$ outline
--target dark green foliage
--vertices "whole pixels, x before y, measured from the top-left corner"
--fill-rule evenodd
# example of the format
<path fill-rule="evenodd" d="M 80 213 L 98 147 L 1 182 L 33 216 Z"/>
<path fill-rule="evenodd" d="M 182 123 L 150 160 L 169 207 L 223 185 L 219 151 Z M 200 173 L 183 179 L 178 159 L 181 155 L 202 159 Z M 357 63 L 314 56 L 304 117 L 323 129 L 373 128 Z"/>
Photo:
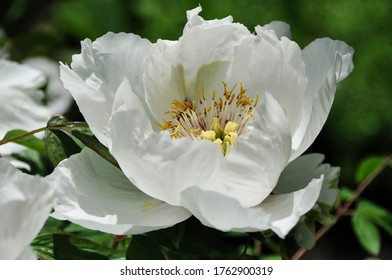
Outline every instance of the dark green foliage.
<path fill-rule="evenodd" d="M 46 131 L 45 138 L 47 153 L 49 158 L 55 167 L 58 163 L 74 154 L 78 153 L 86 146 L 93 150 L 103 158 L 118 167 L 118 165 L 116 161 L 105 146 L 100 143 L 90 130 L 86 122 L 70 122 L 65 118 L 61 116 L 58 116 L 51 119 L 48 123 L 48 128 Z"/>
<path fill-rule="evenodd" d="M 352 221 L 353 228 L 356 235 L 359 241 L 363 248 L 373 255 L 378 255 L 380 251 L 381 241 L 380 233 L 377 227 L 371 222 L 369 220 L 366 216 L 361 214 L 360 212 L 356 212 L 353 216 Z"/>
<path fill-rule="evenodd" d="M 384 230 L 388 235 L 392 237 L 392 213 L 384 208 L 374 203 L 365 200 L 361 200 L 358 204 L 356 209 L 352 218 L 352 223 L 354 231 L 359 242 L 366 251 L 375 256 L 379 255 L 381 246 L 381 240 L 380 229 Z"/>
<path fill-rule="evenodd" d="M 121 246 L 116 246 L 116 248 L 112 248 L 114 241 L 112 235 L 91 230 L 72 224 L 66 221 L 61 221 L 51 218 L 49 218 L 40 233 L 31 244 L 34 251 L 40 259 L 62 259 L 67 260 L 90 259 L 125 259 L 125 253 L 126 239 L 123 240 Z"/>
<path fill-rule="evenodd" d="M 13 142 L 26 147 L 34 150 L 38 152 L 39 154 L 44 155 L 45 153 L 45 145 L 44 141 L 38 138 L 33 135 L 29 135 L 21 138 L 18 138 L 28 133 L 27 131 L 21 130 L 12 130 L 8 132 L 7 132 L 3 139 L 4 140 L 9 140 L 13 138 L 15 138 Z"/>
<path fill-rule="evenodd" d="M 132 237 L 131 242 L 126 254 L 126 258 L 132 260 L 161 260 L 166 259 L 159 245 L 155 243 L 152 239 L 147 236 L 143 235 L 136 235 Z"/>

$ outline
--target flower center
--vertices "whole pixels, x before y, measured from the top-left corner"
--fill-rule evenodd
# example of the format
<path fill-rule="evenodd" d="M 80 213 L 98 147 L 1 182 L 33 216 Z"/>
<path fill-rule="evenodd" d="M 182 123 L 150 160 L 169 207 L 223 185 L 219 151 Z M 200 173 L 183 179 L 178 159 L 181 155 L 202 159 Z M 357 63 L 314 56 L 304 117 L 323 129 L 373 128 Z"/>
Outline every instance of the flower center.
<path fill-rule="evenodd" d="M 170 111 L 165 112 L 165 115 L 171 116 L 169 120 L 162 119 L 163 124 L 159 124 L 162 130 L 170 130 L 172 139 L 187 137 L 191 137 L 195 140 L 209 140 L 217 144 L 225 156 L 233 149 L 236 144 L 236 138 L 241 135 L 247 132 L 247 123 L 252 118 L 254 109 L 257 105 L 258 101 L 258 96 L 254 99 L 250 99 L 241 83 L 238 93 L 234 92 L 237 86 L 236 84 L 228 91 L 227 84 L 223 83 L 223 94 L 218 99 L 214 90 L 210 98 L 206 98 L 204 91 L 199 92 L 197 101 L 186 99 L 182 101 L 174 100 Z"/>

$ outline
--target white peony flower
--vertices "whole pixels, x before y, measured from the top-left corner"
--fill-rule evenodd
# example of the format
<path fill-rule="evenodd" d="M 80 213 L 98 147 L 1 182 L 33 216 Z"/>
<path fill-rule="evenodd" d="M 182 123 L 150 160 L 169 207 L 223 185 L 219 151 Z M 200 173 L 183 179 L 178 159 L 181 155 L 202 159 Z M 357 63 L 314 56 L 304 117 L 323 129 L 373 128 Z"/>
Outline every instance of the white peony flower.
<path fill-rule="evenodd" d="M 55 63 L 47 59 L 35 58 L 26 61 L 26 64 L 31 64 L 31 67 L 27 65 L 18 63 L 3 59 L 0 59 L 0 139 L 2 139 L 7 132 L 14 129 L 20 129 L 30 131 L 45 126 L 48 120 L 54 115 L 64 113 L 69 109 L 72 100 L 68 93 L 62 87 L 60 82 L 58 69 Z M 0 154 L 6 155 L 23 150 L 25 148 L 16 144 L 10 143 L 5 145 L 0 146 Z M 45 94 L 40 88 L 45 85 L 48 79 L 47 91 Z"/>
<path fill-rule="evenodd" d="M 0 159 L 0 259 L 37 259 L 29 245 L 42 227 L 49 215 L 52 208 L 52 201 L 54 194 L 53 189 L 41 178 L 22 173 L 4 159 Z"/>
<path fill-rule="evenodd" d="M 23 64 L 27 65 L 42 72 L 45 76 L 47 80 L 47 85 L 45 90 L 46 106 L 51 113 L 51 116 L 60 115 L 66 113 L 70 109 L 73 100 L 72 97 L 67 90 L 65 90 L 60 79 L 60 75 L 59 70 L 58 63 L 48 58 L 44 57 L 32 57 L 23 61 Z"/>
<path fill-rule="evenodd" d="M 45 78 L 39 71 L 27 66 L 6 60 L 0 58 L 0 140 L 9 130 L 16 129 L 31 130 L 44 126 L 50 117 L 49 111 L 42 105 L 43 93 L 38 89 L 45 84 Z M 23 149 L 23 147 L 16 144 L 11 143 L 6 145 L 0 146 L 0 154 L 9 154 Z"/>
<path fill-rule="evenodd" d="M 198 15 L 201 7 L 187 12 L 188 21 L 178 41 L 159 40 L 154 44 L 133 34 L 107 34 L 93 42 L 88 39 L 82 41 L 82 53 L 74 56 L 70 67 L 61 64 L 61 79 L 76 101 L 91 129 L 100 141 L 109 148 L 121 167 L 122 173 L 88 150 L 63 162 L 49 178 L 63 189 L 64 195 L 55 207 L 55 216 L 92 228 L 116 234 L 133 234 L 170 226 L 193 215 L 205 225 L 224 231 L 259 231 L 271 229 L 283 238 L 298 221 L 301 216 L 312 208 L 318 198 L 325 174 L 314 172 L 312 177 L 306 169 L 308 180 L 300 180 L 301 188 L 289 193 L 277 194 L 273 191 L 285 167 L 306 150 L 320 131 L 329 113 L 337 83 L 345 78 L 352 70 L 353 49 L 344 43 L 326 38 L 317 40 L 301 51 L 297 44 L 289 39 L 290 33 L 288 25 L 279 21 L 262 27 L 257 25 L 254 35 L 241 24 L 232 22 L 232 17 L 207 21 Z"/>

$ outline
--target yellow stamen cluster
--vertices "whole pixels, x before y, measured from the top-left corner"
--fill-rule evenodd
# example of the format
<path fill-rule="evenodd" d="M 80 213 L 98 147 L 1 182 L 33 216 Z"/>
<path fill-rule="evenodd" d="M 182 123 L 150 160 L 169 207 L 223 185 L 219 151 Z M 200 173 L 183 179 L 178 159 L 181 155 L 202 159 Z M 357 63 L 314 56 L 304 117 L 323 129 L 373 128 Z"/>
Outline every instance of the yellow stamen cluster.
<path fill-rule="evenodd" d="M 254 108 L 258 105 L 258 97 L 251 99 L 247 94 L 241 83 L 239 93 L 234 93 L 236 85 L 230 90 L 227 89 L 227 85 L 223 82 L 223 94 L 218 96 L 214 90 L 210 98 L 206 98 L 204 91 L 199 92 L 199 100 L 195 101 L 191 101 L 187 99 L 183 101 L 173 100 L 171 110 L 165 113 L 170 116 L 171 120 L 162 120 L 163 124 L 159 124 L 162 130 L 170 130 L 172 138 L 192 137 L 195 140 L 209 140 L 218 144 L 224 155 L 227 155 L 230 150 L 235 146 L 237 137 L 247 131 L 247 123 L 252 117 Z"/>
<path fill-rule="evenodd" d="M 200 133 L 199 138 L 200 139 L 210 140 L 211 141 L 218 144 L 223 154 L 225 155 L 235 146 L 238 135 L 236 128 L 237 128 L 238 124 L 234 122 L 229 121 L 223 130 L 218 121 L 217 116 L 212 119 L 214 124 L 211 130 L 204 131 L 204 130 Z"/>

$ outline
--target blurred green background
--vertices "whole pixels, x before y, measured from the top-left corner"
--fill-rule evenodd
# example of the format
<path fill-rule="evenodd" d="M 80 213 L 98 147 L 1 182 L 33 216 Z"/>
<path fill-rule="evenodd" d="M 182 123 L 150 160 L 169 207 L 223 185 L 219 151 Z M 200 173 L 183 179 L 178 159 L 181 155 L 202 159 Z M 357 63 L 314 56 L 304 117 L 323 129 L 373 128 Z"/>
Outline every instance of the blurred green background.
<path fill-rule="evenodd" d="M 176 39 L 181 36 L 183 27 L 186 21 L 185 11 L 194 8 L 200 3 L 203 9 L 202 16 L 207 19 L 218 18 L 232 15 L 235 21 L 243 23 L 251 30 L 257 25 L 262 25 L 274 20 L 281 20 L 291 24 L 292 38 L 303 48 L 316 38 L 325 37 L 342 40 L 355 48 L 354 60 L 355 68 L 352 74 L 338 86 L 335 102 L 326 125 L 321 134 L 308 152 L 318 152 L 326 155 L 326 161 L 336 166 L 341 166 L 341 185 L 355 187 L 355 170 L 361 160 L 369 156 L 391 154 L 392 148 L 392 0 L 331 0 L 317 1 L 295 0 L 234 0 L 226 1 L 188 0 L 184 1 L 156 0 L 73 0 L 54 1 L 0 0 L 0 42 L 10 53 L 10 59 L 19 61 L 32 56 L 46 56 L 58 61 L 70 62 L 72 54 L 80 52 L 80 41 L 85 38 L 95 39 L 109 31 L 135 33 L 154 42 L 159 38 Z M 366 258 L 368 254 L 356 244 L 349 221 L 342 220 L 306 257 L 313 258 Z M 364 196 L 391 210 L 392 182 L 392 173 L 390 168 L 366 191 Z M 380 257 L 392 259 L 391 241 L 389 237 L 383 235 L 383 246 Z M 74 113 L 71 118 L 80 118 L 80 114 Z"/>

